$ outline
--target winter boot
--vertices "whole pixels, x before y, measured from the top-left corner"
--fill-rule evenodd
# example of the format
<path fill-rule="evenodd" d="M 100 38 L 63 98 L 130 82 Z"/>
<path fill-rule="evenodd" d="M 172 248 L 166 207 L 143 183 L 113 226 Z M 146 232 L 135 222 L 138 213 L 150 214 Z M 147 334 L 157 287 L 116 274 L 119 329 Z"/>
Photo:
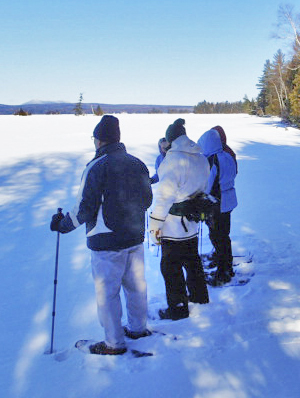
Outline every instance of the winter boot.
<path fill-rule="evenodd" d="M 188 297 L 188 301 L 194 303 L 202 304 L 206 304 L 209 303 L 209 299 L 208 296 L 204 298 L 201 300 L 200 300 L 195 297 L 191 295 L 189 296 Z"/>
<path fill-rule="evenodd" d="M 215 250 L 213 250 L 208 254 L 207 255 L 207 260 L 212 261 L 217 259 L 217 255 Z"/>
<path fill-rule="evenodd" d="M 214 287 L 221 286 L 229 282 L 230 282 L 231 278 L 229 271 L 219 270 L 217 270 L 217 271 L 212 278 L 207 281 L 208 284 Z"/>
<path fill-rule="evenodd" d="M 233 270 L 233 266 L 231 265 L 229 265 L 228 270 L 229 275 L 232 277 L 236 276 L 235 275 L 235 271 Z"/>
<path fill-rule="evenodd" d="M 125 325 L 124 330 L 125 336 L 131 339 L 135 339 L 134 340 L 145 337 L 153 335 L 152 334 L 152 332 L 150 330 L 146 329 L 145 330 L 141 332 L 138 332 L 130 331 Z"/>
<path fill-rule="evenodd" d="M 89 348 L 91 354 L 104 355 L 121 355 L 127 352 L 127 348 L 126 347 L 122 348 L 115 348 L 107 346 L 105 342 L 103 341 L 90 345 Z"/>
<path fill-rule="evenodd" d="M 216 259 L 212 259 L 214 260 L 210 261 L 206 267 L 206 268 L 211 269 L 216 268 L 218 265 L 218 260 Z"/>
<path fill-rule="evenodd" d="M 170 319 L 175 321 L 176 320 L 184 319 L 189 317 L 189 312 L 188 307 L 181 303 L 174 308 L 169 307 L 166 309 L 160 309 L 158 313 L 159 313 L 160 320 L 161 319 Z"/>

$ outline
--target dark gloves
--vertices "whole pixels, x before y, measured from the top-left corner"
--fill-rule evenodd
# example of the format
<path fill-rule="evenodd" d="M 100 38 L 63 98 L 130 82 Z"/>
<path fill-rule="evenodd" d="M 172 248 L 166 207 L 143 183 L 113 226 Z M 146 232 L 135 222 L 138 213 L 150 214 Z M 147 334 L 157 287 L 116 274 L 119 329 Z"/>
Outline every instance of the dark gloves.
<path fill-rule="evenodd" d="M 52 216 L 52 220 L 50 226 L 51 231 L 59 231 L 59 225 L 61 220 L 65 217 L 63 213 L 59 212 L 60 213 L 55 214 Z"/>

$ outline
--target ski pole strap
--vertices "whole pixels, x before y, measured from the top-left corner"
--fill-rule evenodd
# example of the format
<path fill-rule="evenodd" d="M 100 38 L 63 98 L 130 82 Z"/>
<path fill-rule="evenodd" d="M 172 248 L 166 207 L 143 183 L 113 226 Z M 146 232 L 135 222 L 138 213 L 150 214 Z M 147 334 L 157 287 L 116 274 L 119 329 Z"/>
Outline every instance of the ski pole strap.
<path fill-rule="evenodd" d="M 187 231 L 188 233 L 188 230 L 184 222 L 184 216 L 182 216 L 181 219 L 181 223 L 186 233 Z"/>

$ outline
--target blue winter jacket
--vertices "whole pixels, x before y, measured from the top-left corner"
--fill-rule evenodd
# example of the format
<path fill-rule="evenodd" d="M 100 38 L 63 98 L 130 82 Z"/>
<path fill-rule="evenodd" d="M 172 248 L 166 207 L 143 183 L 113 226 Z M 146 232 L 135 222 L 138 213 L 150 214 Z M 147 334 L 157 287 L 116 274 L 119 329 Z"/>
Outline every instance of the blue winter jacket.
<path fill-rule="evenodd" d="M 68 233 L 84 223 L 86 224 L 87 246 L 92 250 L 98 251 L 103 250 L 110 250 L 115 251 L 134 246 L 143 242 L 145 227 L 145 212 L 152 202 L 152 193 L 148 170 L 144 163 L 127 153 L 123 143 L 113 143 L 102 147 L 97 150 L 95 158 L 87 166 L 83 173 L 76 204 L 73 210 L 66 214 L 65 218 L 60 222 L 59 231 L 63 233 Z"/>
<path fill-rule="evenodd" d="M 161 138 L 158 143 L 158 146 L 160 154 L 157 156 L 155 164 L 155 168 L 156 172 L 151 178 L 151 183 L 154 184 L 158 182 L 159 182 L 158 171 L 158 169 L 163 160 L 164 160 L 166 153 L 162 151 L 161 146 L 160 148 L 160 144 Z"/>
<path fill-rule="evenodd" d="M 221 204 L 221 212 L 223 213 L 231 211 L 237 206 L 237 200 L 234 182 L 236 175 L 236 165 L 234 160 L 230 154 L 224 151 L 223 152 L 222 144 L 219 133 L 215 130 L 211 129 L 203 134 L 198 141 L 198 143 L 202 149 L 204 155 L 210 160 L 211 170 L 206 193 L 211 193 L 213 187 L 216 179 L 219 177 L 220 194 Z M 217 155 L 217 159 L 213 158 Z M 219 167 L 219 173 L 217 172 Z"/>

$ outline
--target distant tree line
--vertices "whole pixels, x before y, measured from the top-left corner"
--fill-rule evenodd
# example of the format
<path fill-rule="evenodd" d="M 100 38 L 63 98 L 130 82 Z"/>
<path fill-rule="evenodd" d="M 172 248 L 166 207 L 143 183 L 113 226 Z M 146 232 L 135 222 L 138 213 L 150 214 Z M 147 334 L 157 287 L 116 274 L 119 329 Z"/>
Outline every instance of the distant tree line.
<path fill-rule="evenodd" d="M 288 5 L 281 5 L 278 10 L 277 30 L 273 35 L 274 38 L 278 38 L 284 40 L 290 48 L 290 55 L 288 60 L 280 49 L 275 54 L 272 61 L 268 60 L 265 63 L 262 74 L 259 79 L 257 86 L 260 91 L 257 99 L 256 110 L 257 114 L 264 115 L 276 115 L 281 116 L 284 121 L 291 122 L 300 127 L 300 14 L 295 14 L 292 6 Z"/>
<path fill-rule="evenodd" d="M 216 103 L 204 101 L 198 103 L 194 108 L 194 113 L 199 114 L 207 114 L 218 113 L 222 114 L 243 113 L 253 113 L 252 106 L 255 110 L 255 100 L 250 101 L 246 95 L 244 101 L 230 102 L 227 101 L 223 102 L 218 102 Z"/>
<path fill-rule="evenodd" d="M 166 110 L 167 109 L 157 108 L 154 107 L 148 111 L 148 114 L 164 114 L 162 113 L 176 114 L 183 113 L 181 114 L 187 113 L 191 113 L 191 110 L 186 109 L 174 108 L 169 108 Z"/>
<path fill-rule="evenodd" d="M 21 107 L 20 109 L 14 112 L 14 115 L 19 116 L 27 116 L 31 115 L 31 113 L 22 109 Z"/>

